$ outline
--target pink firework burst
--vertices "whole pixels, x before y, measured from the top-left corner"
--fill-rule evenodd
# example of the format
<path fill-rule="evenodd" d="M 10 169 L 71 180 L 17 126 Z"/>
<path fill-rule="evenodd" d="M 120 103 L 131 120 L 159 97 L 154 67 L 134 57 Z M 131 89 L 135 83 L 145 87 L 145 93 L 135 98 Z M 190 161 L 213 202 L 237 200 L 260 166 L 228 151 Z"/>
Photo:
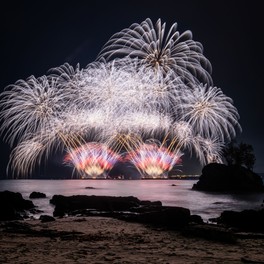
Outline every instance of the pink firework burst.
<path fill-rule="evenodd" d="M 130 161 L 138 170 L 141 174 L 143 178 L 167 178 L 167 172 L 171 170 L 174 165 L 181 163 L 181 158 L 182 154 L 179 150 L 171 151 L 166 148 L 162 146 L 158 146 L 155 144 L 141 144 L 136 150 L 129 152 L 125 158 L 125 160 Z"/>
<path fill-rule="evenodd" d="M 91 142 L 74 149 L 69 150 L 67 155 L 65 156 L 64 161 L 67 164 L 71 164 L 77 169 L 80 174 L 86 176 L 84 177 L 96 178 L 100 176 L 104 176 L 106 172 L 112 169 L 116 162 L 121 160 L 120 156 L 105 145 L 101 143 Z"/>

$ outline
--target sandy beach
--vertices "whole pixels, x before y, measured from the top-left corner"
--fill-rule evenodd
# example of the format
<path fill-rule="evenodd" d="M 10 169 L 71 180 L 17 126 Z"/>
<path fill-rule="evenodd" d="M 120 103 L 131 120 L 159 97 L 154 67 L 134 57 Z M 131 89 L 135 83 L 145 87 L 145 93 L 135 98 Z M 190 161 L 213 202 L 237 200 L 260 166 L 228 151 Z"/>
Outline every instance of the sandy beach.
<path fill-rule="evenodd" d="M 99 217 L 70 217 L 66 218 L 60 218 L 52 222 L 43 223 L 39 220 L 16 221 L 8 222 L 1 222 L 0 245 L 1 249 L 0 256 L 0 263 L 97 263 L 164 263 L 237 263 L 264 263 L 264 239 L 255 237 L 239 239 L 234 243 L 224 243 L 212 241 L 197 237 L 187 237 L 178 232 L 155 228 L 138 223 L 132 223 L 111 218 Z"/>

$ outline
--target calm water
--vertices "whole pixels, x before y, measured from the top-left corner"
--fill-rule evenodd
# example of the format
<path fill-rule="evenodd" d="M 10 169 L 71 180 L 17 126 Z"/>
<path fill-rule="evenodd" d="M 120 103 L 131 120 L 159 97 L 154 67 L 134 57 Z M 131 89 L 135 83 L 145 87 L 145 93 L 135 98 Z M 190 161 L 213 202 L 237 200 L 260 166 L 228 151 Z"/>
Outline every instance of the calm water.
<path fill-rule="evenodd" d="M 20 192 L 25 199 L 29 199 L 30 193 L 34 191 L 42 192 L 46 194 L 48 198 L 40 199 L 34 199 L 33 203 L 39 207 L 38 209 L 43 210 L 45 214 L 52 214 L 54 208 L 49 203 L 49 199 L 56 194 L 60 194 L 68 196 L 81 194 L 84 195 L 98 195 L 121 196 L 133 196 L 137 197 L 141 200 L 161 201 L 163 205 L 184 207 L 190 209 L 192 214 L 199 214 L 206 222 L 209 218 L 218 217 L 223 210 L 230 210 L 259 209 L 264 198 L 264 194 L 245 194 L 241 195 L 221 194 L 215 194 L 202 192 L 191 190 L 193 184 L 197 182 L 196 180 L 0 180 L 0 191 L 8 190 L 15 192 Z M 86 187 L 92 187 L 96 189 L 86 189 Z"/>

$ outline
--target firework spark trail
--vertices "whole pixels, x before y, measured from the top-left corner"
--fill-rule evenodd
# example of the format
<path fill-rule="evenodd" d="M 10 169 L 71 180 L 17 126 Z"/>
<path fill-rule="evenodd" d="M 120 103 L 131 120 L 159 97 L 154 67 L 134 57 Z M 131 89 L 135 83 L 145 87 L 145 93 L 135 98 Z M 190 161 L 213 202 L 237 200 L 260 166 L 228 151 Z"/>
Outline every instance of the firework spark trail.
<path fill-rule="evenodd" d="M 12 151 L 10 157 L 9 163 L 7 168 L 7 172 L 8 171 L 10 167 L 13 174 L 15 171 L 19 171 L 22 177 L 23 176 L 27 176 L 27 174 L 31 174 L 33 173 L 33 169 L 35 166 L 40 164 L 40 158 L 43 154 L 44 150 L 44 146 L 39 142 L 35 141 L 31 140 L 25 140 L 16 146 Z"/>
<path fill-rule="evenodd" d="M 13 148 L 9 165 L 24 175 L 28 172 L 32 173 L 34 166 L 40 164 L 43 156 L 47 159 L 52 152 L 63 152 L 68 149 L 72 156 L 72 163 L 77 169 L 95 175 L 109 168 L 102 165 L 88 166 L 79 166 L 78 159 L 83 156 L 87 158 L 89 146 L 94 148 L 99 161 L 99 154 L 104 156 L 103 146 L 107 146 L 113 157 L 126 150 L 132 162 L 142 174 L 152 174 L 156 177 L 171 169 L 185 150 L 196 155 L 202 164 L 214 161 L 221 162 L 221 150 L 225 143 L 231 140 L 241 128 L 238 122 L 239 116 L 231 98 L 224 95 L 220 88 L 212 86 L 211 69 L 210 62 L 204 57 L 201 43 L 193 41 L 191 31 L 186 31 L 181 34 L 177 31 L 177 23 L 173 24 L 165 35 L 165 24 L 159 19 L 154 26 L 149 18 L 139 24 L 134 24 L 111 37 L 98 56 L 98 60 L 89 64 L 83 70 L 78 64 L 75 68 L 67 63 L 49 70 L 49 75 L 36 78 L 32 76 L 25 80 L 19 80 L 13 85 L 8 86 L 1 96 L 0 102 L 1 110 L 0 118 L 2 122 L 1 132 L 6 140 Z M 95 146 L 96 142 L 101 146 L 101 153 Z M 166 160 L 166 167 L 161 161 Z"/>

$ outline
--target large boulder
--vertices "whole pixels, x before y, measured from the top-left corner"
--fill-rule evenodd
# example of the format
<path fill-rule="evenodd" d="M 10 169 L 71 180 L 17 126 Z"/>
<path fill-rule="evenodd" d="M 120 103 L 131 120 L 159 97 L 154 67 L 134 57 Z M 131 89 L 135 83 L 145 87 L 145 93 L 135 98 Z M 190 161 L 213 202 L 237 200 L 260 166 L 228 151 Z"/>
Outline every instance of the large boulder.
<path fill-rule="evenodd" d="M 23 219 L 23 216 L 26 216 L 25 210 L 29 210 L 34 208 L 35 207 L 31 200 L 25 200 L 20 193 L 18 193 L 7 191 L 2 191 L 4 192 L 0 192 L 0 219 L 1 221 L 14 220 L 18 220 Z"/>
<path fill-rule="evenodd" d="M 45 222 L 50 222 L 55 221 L 55 218 L 49 215 L 41 215 L 39 219 L 40 221 L 44 223 Z"/>
<path fill-rule="evenodd" d="M 212 163 L 207 165 L 203 168 L 202 173 L 197 183 L 193 185 L 193 189 L 196 190 L 215 192 L 234 192 L 238 191 L 249 192 L 264 192 L 264 187 L 262 179 L 259 175 L 248 169 L 244 167 L 240 166 L 232 165 L 228 166 L 223 164 Z"/>
<path fill-rule="evenodd" d="M 240 231 L 263 232 L 264 232 L 264 209 L 260 210 L 254 210 L 250 209 L 252 210 L 244 210 L 240 212 L 232 211 L 225 211 L 221 213 L 220 217 L 216 218 L 216 222 L 219 224 L 234 228 Z"/>
<path fill-rule="evenodd" d="M 185 226 L 189 223 L 191 219 L 190 210 L 186 208 L 169 206 L 160 206 L 162 207 L 157 207 L 156 210 L 151 211 L 143 212 L 139 214 L 133 215 L 130 216 L 130 220 L 147 224 L 155 225 L 164 227 L 172 229 L 180 229 Z"/>
<path fill-rule="evenodd" d="M 46 194 L 39 192 L 35 192 L 35 191 L 31 193 L 29 197 L 31 199 L 46 198 Z"/>
<path fill-rule="evenodd" d="M 182 230 L 182 234 L 185 236 L 192 237 L 200 237 L 204 239 L 209 240 L 217 241 L 227 243 L 234 243 L 236 242 L 236 238 L 233 232 L 228 228 L 213 224 L 196 224 L 194 225 L 192 224 L 187 226 Z"/>
<path fill-rule="evenodd" d="M 62 216 L 72 211 L 80 210 L 85 209 L 95 209 L 99 211 L 125 211 L 131 209 L 132 207 L 139 206 L 140 200 L 135 197 L 131 196 L 127 197 L 102 196 L 97 196 L 91 195 L 93 196 L 81 195 L 68 196 L 58 195 L 54 195 L 50 201 L 51 204 L 55 205 L 55 209 L 53 215 L 56 216 Z"/>

